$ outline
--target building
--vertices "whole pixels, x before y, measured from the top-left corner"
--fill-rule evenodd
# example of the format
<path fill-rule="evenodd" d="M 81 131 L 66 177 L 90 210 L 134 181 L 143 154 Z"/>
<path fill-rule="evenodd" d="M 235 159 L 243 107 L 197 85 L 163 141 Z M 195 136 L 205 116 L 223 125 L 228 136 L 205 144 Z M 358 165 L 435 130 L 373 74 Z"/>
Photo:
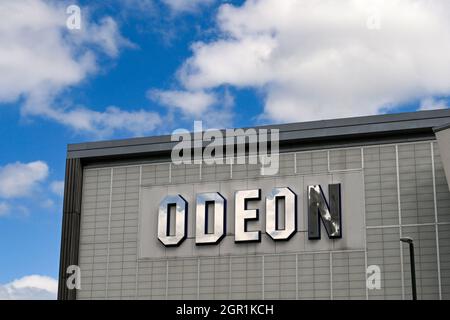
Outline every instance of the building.
<path fill-rule="evenodd" d="M 402 237 L 412 237 L 415 245 L 418 299 L 450 299 L 450 191 L 447 183 L 450 173 L 450 109 L 309 122 L 264 127 L 279 129 L 280 147 L 279 172 L 273 176 L 261 176 L 259 164 L 177 165 L 171 163 L 170 153 L 175 143 L 165 136 L 68 145 L 64 203 L 59 288 L 58 298 L 63 299 L 371 299 L 411 299 L 411 285 L 408 247 L 398 240 Z M 322 233 L 320 239 L 311 239 L 309 232 L 307 187 L 311 185 L 320 185 L 332 208 L 328 185 L 340 185 L 340 237 L 329 237 L 323 217 L 319 222 Z M 196 194 L 219 192 L 226 203 L 226 235 L 205 245 L 197 245 L 195 212 L 199 210 Z M 266 207 L 274 187 L 286 187 L 296 194 L 294 205 L 297 209 L 296 230 L 282 241 L 274 241 L 267 232 Z M 160 202 L 168 195 L 181 195 L 180 206 L 186 206 L 186 227 L 177 241 L 165 246 L 158 236 L 158 219 Z M 236 242 L 236 214 L 236 210 L 259 209 L 258 219 L 248 220 L 244 232 L 260 230 L 260 241 Z M 81 290 L 68 289 L 65 284 L 70 274 L 65 271 L 70 264 L 80 266 Z M 239 209 L 235 191 L 260 190 L 260 200 L 251 201 Z M 172 235 L 174 225 L 167 221 L 166 235 Z M 375 275 L 374 286 L 366 285 L 370 275 Z"/>

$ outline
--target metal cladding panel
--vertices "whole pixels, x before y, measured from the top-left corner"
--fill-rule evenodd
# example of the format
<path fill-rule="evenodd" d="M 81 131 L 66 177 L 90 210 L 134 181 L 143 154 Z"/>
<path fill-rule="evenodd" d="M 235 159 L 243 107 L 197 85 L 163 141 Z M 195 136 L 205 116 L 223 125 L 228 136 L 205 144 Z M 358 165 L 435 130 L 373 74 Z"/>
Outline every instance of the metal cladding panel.
<path fill-rule="evenodd" d="M 82 289 L 76 294 L 79 299 L 131 298 L 148 299 L 394 299 L 409 298 L 410 287 L 408 250 L 399 243 L 400 236 L 411 236 L 415 239 L 418 292 L 420 299 L 450 298 L 449 248 L 446 233 L 450 219 L 448 208 L 450 196 L 435 141 L 413 143 L 285 154 L 284 160 L 293 158 L 277 176 L 269 177 L 255 176 L 254 169 L 249 166 L 223 169 L 225 165 L 193 168 L 194 175 L 185 169 L 176 172 L 177 181 L 186 181 L 186 177 L 192 176 L 192 183 L 174 183 L 170 164 L 141 164 L 133 166 L 84 169 L 79 262 L 82 272 Z M 309 240 L 307 233 L 306 205 L 304 191 L 307 185 L 314 183 L 325 185 L 339 182 L 342 186 L 343 239 L 328 239 L 322 226 L 322 240 Z M 298 211 L 297 232 L 290 240 L 274 242 L 265 232 L 264 196 L 274 187 L 289 186 L 298 196 Z M 227 199 L 227 235 L 216 245 L 195 246 L 195 195 L 199 193 L 217 191 Z M 179 247 L 165 247 L 157 240 L 156 215 L 159 201 L 167 194 L 182 194 L 190 206 L 188 221 L 188 236 Z M 234 243 L 234 191 L 260 187 L 262 199 L 248 204 L 249 209 L 259 208 L 259 220 L 250 223 L 249 228 L 262 231 L 260 243 Z M 370 290 L 366 288 L 366 266 L 377 265 L 381 271 L 381 288 Z M 215 176 L 203 180 L 203 174 Z M 222 179 L 214 178 L 219 171 Z"/>
<path fill-rule="evenodd" d="M 407 235 L 414 239 L 416 257 L 415 264 L 417 288 L 420 299 L 425 300 L 439 300 L 439 287 L 438 260 L 436 241 L 436 228 L 432 225 L 427 225 L 423 226 L 402 226 L 402 234 Z M 405 289 L 405 299 L 411 300 L 411 287 L 409 249 L 403 250 L 404 270 L 408 271 L 404 273 Z"/>
<path fill-rule="evenodd" d="M 450 127 L 447 126 L 447 128 L 435 132 L 437 140 L 443 165 L 444 170 L 447 178 L 447 181 L 450 181 Z"/>
<path fill-rule="evenodd" d="M 442 298 L 450 301 L 450 225 L 446 225 L 439 225 L 438 229 L 438 233 L 439 247 L 438 245 L 440 264 L 439 262 L 440 269 L 439 271 L 442 290 Z"/>
<path fill-rule="evenodd" d="M 443 161 L 440 155 L 440 152 L 437 143 L 433 143 L 434 168 L 435 176 L 435 181 L 436 201 L 437 221 L 442 222 L 450 222 L 450 192 L 448 192 L 449 184 L 446 178 Z"/>

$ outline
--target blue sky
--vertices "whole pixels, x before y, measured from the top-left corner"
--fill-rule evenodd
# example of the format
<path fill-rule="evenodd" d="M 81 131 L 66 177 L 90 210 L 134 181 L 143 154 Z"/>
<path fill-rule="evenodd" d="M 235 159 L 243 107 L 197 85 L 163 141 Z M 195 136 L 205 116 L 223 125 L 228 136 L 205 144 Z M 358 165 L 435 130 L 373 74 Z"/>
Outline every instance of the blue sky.
<path fill-rule="evenodd" d="M 0 159 L 0 297 L 18 297 L 17 289 L 30 287 L 28 281 L 53 297 L 58 270 L 62 207 L 61 187 L 64 176 L 66 144 L 77 142 L 171 133 L 176 128 L 192 128 L 193 120 L 203 120 L 208 127 L 235 127 L 407 111 L 448 108 L 450 92 L 450 24 L 445 14 L 450 8 L 447 1 L 405 1 L 393 4 L 380 1 L 330 3 L 326 1 L 275 1 L 163 0 L 85 1 L 5 0 L 0 5 L 0 144 L 2 152 Z M 72 4 L 80 6 L 82 22 L 80 30 L 67 30 L 65 9 Z M 43 278 L 28 278 L 34 274 Z"/>

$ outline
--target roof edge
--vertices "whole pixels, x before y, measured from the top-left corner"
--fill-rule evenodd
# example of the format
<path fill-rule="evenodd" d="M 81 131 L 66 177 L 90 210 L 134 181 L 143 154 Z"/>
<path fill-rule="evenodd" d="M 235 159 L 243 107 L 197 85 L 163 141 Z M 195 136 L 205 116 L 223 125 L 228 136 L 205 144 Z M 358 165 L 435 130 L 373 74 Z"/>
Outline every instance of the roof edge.
<path fill-rule="evenodd" d="M 368 136 L 378 136 L 402 133 L 426 132 L 431 135 L 438 130 L 450 125 L 450 109 L 435 110 L 358 117 L 334 119 L 276 125 L 258 126 L 254 129 L 280 129 L 280 143 L 305 141 L 324 140 Z M 172 142 L 170 135 L 126 139 L 70 144 L 67 149 L 69 158 L 73 157 L 88 158 L 134 154 L 155 154 L 170 151 L 176 142 Z"/>
<path fill-rule="evenodd" d="M 434 127 L 433 130 L 435 133 L 441 131 L 445 130 L 450 128 L 450 121 L 449 123 L 441 126 Z"/>
<path fill-rule="evenodd" d="M 311 121 L 280 124 L 274 124 L 252 127 L 256 129 L 265 129 L 278 128 L 280 132 L 289 131 L 308 130 L 332 128 L 358 125 L 394 122 L 446 117 L 450 117 L 450 109 L 441 109 L 437 110 L 431 110 L 379 115 L 353 117 Z M 152 139 L 151 143 L 158 143 L 170 141 L 171 135 L 159 135 L 157 136 L 139 137 L 135 138 L 119 139 L 99 141 L 68 144 L 68 151 L 82 150 L 109 147 L 148 144 Z M 251 128 L 246 126 L 244 129 Z"/>

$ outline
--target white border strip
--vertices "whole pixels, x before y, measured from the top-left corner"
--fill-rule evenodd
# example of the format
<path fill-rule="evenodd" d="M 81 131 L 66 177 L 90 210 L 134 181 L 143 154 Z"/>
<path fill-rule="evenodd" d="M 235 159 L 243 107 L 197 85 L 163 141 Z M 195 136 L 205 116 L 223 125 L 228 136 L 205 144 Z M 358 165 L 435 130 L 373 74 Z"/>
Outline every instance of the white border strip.
<path fill-rule="evenodd" d="M 434 147 L 434 143 L 432 142 L 430 143 L 431 151 L 432 170 L 433 190 L 434 207 L 435 225 L 436 247 L 437 263 L 438 283 L 439 295 L 439 299 L 442 300 L 441 274 L 440 264 L 439 235 L 438 221 L 437 202 L 436 185 L 435 168 Z"/>

